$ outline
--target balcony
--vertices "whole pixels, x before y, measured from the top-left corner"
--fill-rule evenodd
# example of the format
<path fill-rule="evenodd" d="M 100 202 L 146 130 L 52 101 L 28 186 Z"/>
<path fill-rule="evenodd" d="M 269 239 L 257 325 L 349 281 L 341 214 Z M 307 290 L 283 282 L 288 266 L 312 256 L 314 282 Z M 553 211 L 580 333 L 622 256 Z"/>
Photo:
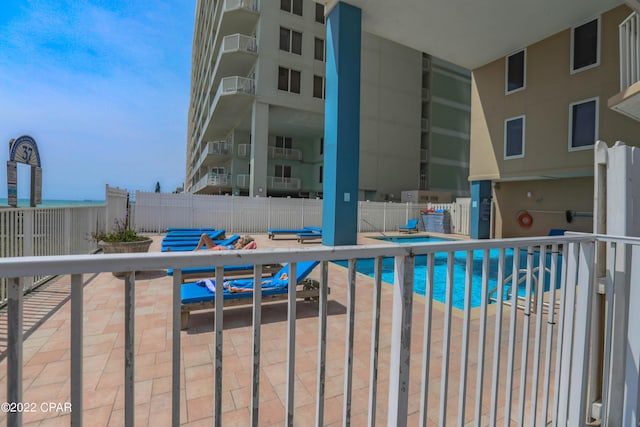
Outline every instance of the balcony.
<path fill-rule="evenodd" d="M 197 161 L 193 169 L 196 170 L 201 167 L 205 163 L 210 166 L 217 165 L 226 161 L 233 156 L 233 143 L 229 141 L 210 141 L 205 143 L 205 147 Z"/>
<path fill-rule="evenodd" d="M 212 102 L 209 108 L 207 118 L 203 127 L 205 130 L 204 135 L 205 139 L 209 135 L 226 135 L 233 129 L 251 107 L 255 96 L 254 79 L 237 76 L 222 78 Z"/>
<path fill-rule="evenodd" d="M 293 160 L 302 161 L 302 150 L 299 149 L 285 148 L 273 146 L 268 146 L 268 154 L 270 158 L 279 159 Z"/>
<path fill-rule="evenodd" d="M 637 12 L 634 12 L 619 25 L 620 53 L 620 92 L 612 97 L 608 101 L 608 107 L 635 120 L 640 120 L 640 18 Z"/>
<path fill-rule="evenodd" d="M 241 34 L 232 34 L 224 37 L 216 60 L 209 87 L 216 87 L 219 83 L 223 76 L 229 76 L 248 75 L 253 67 L 257 57 L 257 43 L 255 38 Z"/>
<path fill-rule="evenodd" d="M 271 190 L 282 191 L 299 191 L 301 188 L 301 180 L 298 178 L 287 178 L 283 177 L 267 176 L 267 189 Z M 250 184 L 250 175 L 246 174 L 241 174 L 237 176 L 237 186 L 240 188 L 249 188 Z"/>
<path fill-rule="evenodd" d="M 192 188 L 192 192 L 197 193 L 209 194 L 221 191 L 222 190 L 230 190 L 233 184 L 232 174 L 221 174 L 209 173 L 200 179 Z"/>
<path fill-rule="evenodd" d="M 223 11 L 218 28 L 218 34 L 225 36 L 234 32 L 249 34 L 253 32 L 257 24 L 259 17 L 258 0 L 224 0 Z"/>
<path fill-rule="evenodd" d="M 288 178 L 284 177 L 268 176 L 267 179 L 267 188 L 274 190 L 297 191 L 301 189 L 301 180 L 298 178 Z"/>

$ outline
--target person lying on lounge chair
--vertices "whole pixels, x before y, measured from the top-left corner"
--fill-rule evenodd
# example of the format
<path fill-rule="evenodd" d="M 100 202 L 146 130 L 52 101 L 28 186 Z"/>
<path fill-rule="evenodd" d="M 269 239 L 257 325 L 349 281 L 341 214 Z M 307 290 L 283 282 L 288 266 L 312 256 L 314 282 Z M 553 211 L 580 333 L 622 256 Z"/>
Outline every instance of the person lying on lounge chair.
<path fill-rule="evenodd" d="M 194 250 L 198 250 L 203 247 L 209 250 L 222 250 L 245 249 L 254 249 L 258 247 L 255 241 L 251 236 L 247 235 L 240 238 L 235 244 L 222 246 L 220 245 L 216 245 L 214 241 L 206 234 L 202 234 L 198 243 Z"/>

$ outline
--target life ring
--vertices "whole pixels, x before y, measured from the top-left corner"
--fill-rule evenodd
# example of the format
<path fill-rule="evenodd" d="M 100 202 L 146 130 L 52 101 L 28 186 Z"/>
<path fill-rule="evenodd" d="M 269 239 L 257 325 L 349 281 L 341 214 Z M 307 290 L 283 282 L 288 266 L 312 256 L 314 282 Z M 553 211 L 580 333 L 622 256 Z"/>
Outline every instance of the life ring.
<path fill-rule="evenodd" d="M 532 216 L 527 212 L 525 211 L 518 215 L 517 221 L 520 226 L 524 228 L 529 228 L 532 226 L 533 220 Z"/>

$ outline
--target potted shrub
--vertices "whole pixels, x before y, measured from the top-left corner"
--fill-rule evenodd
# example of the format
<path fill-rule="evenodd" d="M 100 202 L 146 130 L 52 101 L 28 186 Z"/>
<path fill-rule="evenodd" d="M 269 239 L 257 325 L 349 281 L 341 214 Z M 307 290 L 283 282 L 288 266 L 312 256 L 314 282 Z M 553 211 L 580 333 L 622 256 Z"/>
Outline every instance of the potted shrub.
<path fill-rule="evenodd" d="M 115 225 L 114 230 L 107 233 L 103 232 L 93 233 L 92 238 L 97 242 L 97 246 L 103 250 L 103 252 L 108 254 L 115 253 L 134 253 L 147 252 L 152 242 L 152 238 L 138 235 L 135 229 L 130 228 L 126 222 L 121 220 L 115 220 Z M 124 277 L 126 273 L 113 272 L 116 277 Z"/>

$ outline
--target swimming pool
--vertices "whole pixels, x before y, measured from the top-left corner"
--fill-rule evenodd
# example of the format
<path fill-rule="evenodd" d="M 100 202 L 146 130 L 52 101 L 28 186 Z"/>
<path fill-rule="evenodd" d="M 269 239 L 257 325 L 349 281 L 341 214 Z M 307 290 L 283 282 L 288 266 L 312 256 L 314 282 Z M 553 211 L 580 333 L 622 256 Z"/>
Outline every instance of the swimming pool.
<path fill-rule="evenodd" d="M 454 275 L 452 299 L 453 306 L 460 309 L 464 309 L 466 251 L 459 251 L 454 253 L 453 271 Z M 447 253 L 436 253 L 434 261 L 434 280 L 433 299 L 440 302 L 445 303 L 447 264 Z M 473 268 L 471 302 L 471 307 L 477 307 L 481 305 L 482 297 L 481 293 L 483 250 L 475 250 L 473 254 Z M 425 296 L 427 255 L 419 255 L 415 257 L 414 280 L 414 292 Z M 489 254 L 489 274 L 488 287 L 489 291 L 497 287 L 497 276 L 499 249 L 490 249 Z M 427 237 L 385 237 L 378 240 L 390 241 L 399 244 L 411 244 L 429 242 L 440 242 L 451 241 L 451 239 L 446 239 Z M 383 258 L 382 267 L 382 280 L 387 283 L 393 284 L 394 267 L 394 258 Z M 356 271 L 374 277 L 374 259 L 361 259 L 356 261 Z M 513 249 L 506 249 L 505 254 L 505 278 L 510 277 L 513 269 Z M 526 268 L 527 262 L 527 249 L 520 249 L 520 269 Z M 558 259 L 557 287 L 560 285 L 561 254 Z M 526 291 L 526 284 L 522 283 L 518 288 L 518 295 L 524 296 Z M 545 291 L 549 291 L 550 275 L 547 271 L 545 275 Z M 535 269 L 539 264 L 539 252 L 535 250 L 533 264 Z M 550 268 L 552 253 L 546 253 L 545 267 Z M 347 261 L 335 261 L 340 265 L 347 267 Z M 524 273 L 520 273 L 520 277 L 524 277 Z M 536 286 L 534 281 L 532 288 Z M 505 288 L 505 300 L 507 291 Z"/>

